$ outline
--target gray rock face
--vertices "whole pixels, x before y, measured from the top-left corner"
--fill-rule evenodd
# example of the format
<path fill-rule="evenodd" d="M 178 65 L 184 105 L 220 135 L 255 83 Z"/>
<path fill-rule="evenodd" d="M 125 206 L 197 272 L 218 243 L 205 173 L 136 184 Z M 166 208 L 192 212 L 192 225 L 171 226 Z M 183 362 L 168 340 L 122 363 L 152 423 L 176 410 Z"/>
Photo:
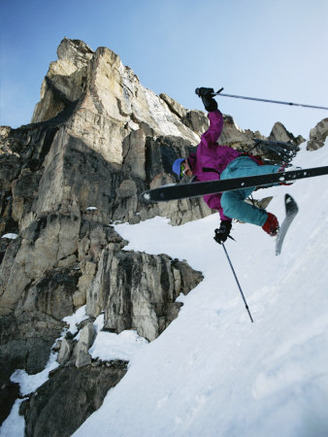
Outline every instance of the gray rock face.
<path fill-rule="evenodd" d="M 208 126 L 208 119 L 202 111 L 189 111 L 165 94 L 157 95 L 144 87 L 131 69 L 123 65 L 118 55 L 105 47 L 92 51 L 84 42 L 65 38 L 58 47 L 58 60 L 51 63 L 42 85 L 40 102 L 36 106 L 31 124 L 15 129 L 0 127 L 0 181 L 1 233 L 16 233 L 17 239 L 0 239 L 0 402 L 1 420 L 5 419 L 18 393 L 18 387 L 10 381 L 10 374 L 19 367 L 34 375 L 44 369 L 54 344 L 58 353 L 59 368 L 45 385 L 32 394 L 24 409 L 27 435 L 70 435 L 101 403 L 106 391 L 126 373 L 125 365 L 96 366 L 88 351 L 95 338 L 94 318 L 104 312 L 106 330 L 118 333 L 129 328 L 151 341 L 161 334 L 178 315 L 181 304 L 175 301 L 181 292 L 186 294 L 202 280 L 202 273 L 193 271 L 185 262 L 162 255 L 156 256 L 123 250 L 126 243 L 111 226 L 114 221 L 136 223 L 159 215 L 168 217 L 174 226 L 212 214 L 201 198 L 148 206 L 139 201 L 139 195 L 145 189 L 176 182 L 171 170 L 173 160 L 194 151 L 200 136 Z M 231 116 L 226 116 L 221 142 L 247 152 L 253 147 L 255 136 L 264 138 L 258 133 L 239 130 Z M 63 334 L 65 324 L 62 319 L 85 305 L 88 318 L 78 329 L 78 336 Z M 274 139 L 298 144 L 301 140 L 294 137 L 280 124 L 272 133 Z M 60 417 L 64 409 L 63 405 L 70 405 L 70 414 Z"/>
<path fill-rule="evenodd" d="M 189 139 L 181 139 L 184 148 L 191 147 L 191 139 L 195 142 L 198 136 L 185 126 L 177 116 L 171 114 L 166 103 L 137 83 L 143 98 L 134 102 L 141 119 L 139 123 L 131 108 L 127 115 L 122 116 L 124 105 L 114 99 L 116 107 L 114 117 L 108 113 L 103 118 L 102 100 L 94 82 L 99 73 L 97 63 L 103 64 L 102 54 L 125 71 L 118 58 L 105 49 L 96 55 L 79 42 L 65 40 L 59 49 L 59 61 L 51 66 L 42 88 L 40 104 L 36 107 L 33 124 L 13 130 L 8 127 L 1 128 L 1 207 L 4 212 L 1 218 L 1 232 L 15 232 L 20 236 L 15 240 L 1 241 L 0 313 L 1 333 L 0 362 L 2 371 L 0 397 L 4 419 L 17 395 L 17 386 L 10 382 L 9 377 L 16 368 L 22 368 L 32 374 L 39 372 L 45 367 L 53 344 L 60 335 L 65 325 L 62 319 L 86 303 L 93 308 L 98 305 L 94 293 L 92 303 L 86 302 L 91 290 L 95 292 L 103 258 L 108 255 L 117 259 L 126 257 L 142 271 L 148 261 L 147 256 L 120 251 L 126 243 L 107 225 L 114 220 L 137 222 L 167 211 L 139 204 L 138 195 L 152 182 L 149 178 L 159 180 L 158 172 L 162 173 L 161 179 L 175 180 L 169 174 L 168 156 L 180 154 L 178 137 L 166 137 L 166 129 L 180 136 L 180 128 Z M 144 296 L 143 306 L 148 309 L 149 316 L 125 314 L 123 318 L 132 320 L 132 324 L 106 318 L 110 330 L 134 329 L 153 340 L 177 316 L 180 305 L 174 302 L 179 292 L 189 290 L 202 279 L 197 273 L 197 280 L 191 276 L 190 284 L 186 274 L 183 289 L 176 284 L 170 291 L 160 287 L 156 296 L 158 303 L 150 304 L 149 299 L 155 296 Z M 60 346 L 58 360 L 62 366 L 73 366 L 81 370 L 92 363 L 88 350 L 95 338 L 92 320 L 81 330 L 78 342 L 65 337 Z M 156 267 L 161 265 L 161 257 L 157 257 L 148 286 L 151 291 L 151 280 L 160 285 L 161 277 L 177 275 L 179 270 L 169 258 L 165 258 L 165 266 L 156 272 Z M 111 296 L 122 301 L 126 311 L 141 304 L 133 296 L 123 302 L 120 289 L 118 296 L 112 287 Z M 151 104 L 164 108 L 157 121 L 150 114 L 147 98 Z M 89 112 L 83 107 L 87 92 L 91 92 L 94 105 Z M 117 267 L 117 283 L 126 273 L 125 262 Z M 106 313 L 113 310 L 107 301 L 100 309 Z M 152 142 L 163 137 L 161 145 L 152 147 Z M 149 173 L 152 165 L 157 168 L 157 172 Z M 108 136 L 105 143 L 100 140 L 103 134 Z M 112 102 L 104 104 L 109 112 Z M 32 421 L 31 427 L 39 427 Z M 121 116 L 116 114 L 118 106 Z M 95 126 L 97 131 L 90 134 Z"/>
<path fill-rule="evenodd" d="M 309 140 L 307 144 L 307 150 L 316 150 L 324 146 L 325 141 L 328 135 L 328 118 L 325 118 L 316 125 L 310 132 L 310 136 Z"/>
<path fill-rule="evenodd" d="M 21 407 L 21 413 L 24 415 L 26 423 L 25 432 L 26 437 L 42 436 L 57 437 L 70 437 L 78 427 L 96 410 L 102 405 L 103 400 L 109 389 L 115 386 L 125 374 L 127 370 L 125 362 L 120 362 L 116 361 L 106 365 L 99 363 L 93 366 L 88 366 L 78 369 L 74 367 L 67 367 L 59 369 L 53 372 L 49 380 L 38 389 Z"/>
<path fill-rule="evenodd" d="M 174 301 L 182 291 L 185 295 L 202 280 L 202 275 L 198 272 L 193 271 L 186 263 L 174 260 L 165 255 L 157 256 L 140 253 L 104 251 L 101 258 L 98 271 L 93 284 L 87 296 L 87 313 L 96 318 L 101 312 L 105 312 L 105 329 L 118 333 L 126 329 L 132 329 L 137 330 L 138 334 L 152 341 L 177 317 L 181 304 Z"/>

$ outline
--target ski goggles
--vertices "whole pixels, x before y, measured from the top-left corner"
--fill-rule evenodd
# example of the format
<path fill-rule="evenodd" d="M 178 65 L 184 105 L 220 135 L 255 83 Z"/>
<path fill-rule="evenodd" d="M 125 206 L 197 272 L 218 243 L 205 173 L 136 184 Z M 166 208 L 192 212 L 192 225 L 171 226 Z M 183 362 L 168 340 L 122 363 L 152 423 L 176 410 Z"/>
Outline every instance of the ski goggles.
<path fill-rule="evenodd" d="M 185 174 L 186 169 L 185 164 L 183 161 L 180 166 L 180 178 L 183 178 Z"/>

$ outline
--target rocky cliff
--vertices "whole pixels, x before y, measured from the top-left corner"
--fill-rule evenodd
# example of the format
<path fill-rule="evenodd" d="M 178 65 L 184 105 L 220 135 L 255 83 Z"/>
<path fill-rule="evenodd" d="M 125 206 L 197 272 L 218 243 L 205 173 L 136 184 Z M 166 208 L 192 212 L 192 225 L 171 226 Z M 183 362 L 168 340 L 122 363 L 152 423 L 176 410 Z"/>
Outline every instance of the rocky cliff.
<path fill-rule="evenodd" d="M 10 380 L 12 372 L 20 368 L 32 375 L 44 370 L 52 350 L 56 352 L 59 365 L 44 385 L 29 395 L 20 408 L 26 422 L 26 435 L 69 436 L 100 405 L 109 388 L 117 384 L 127 371 L 127 363 L 119 361 L 102 362 L 93 360 L 88 352 L 96 336 L 94 321 L 100 314 L 104 314 L 104 330 L 117 333 L 132 329 L 149 341 L 155 340 L 177 316 L 181 305 L 176 300 L 180 293 L 186 294 L 202 280 L 202 272 L 196 272 L 182 260 L 172 259 L 168 256 L 125 251 L 126 242 L 114 231 L 114 221 L 126 221 L 132 224 L 159 215 L 168 217 L 174 226 L 206 216 L 211 212 L 200 198 L 156 205 L 141 204 L 138 195 L 145 189 L 176 181 L 171 172 L 171 163 L 176 157 L 185 155 L 197 145 L 200 135 L 208 125 L 206 114 L 200 111 L 187 110 L 166 95 L 157 95 L 144 87 L 131 69 L 123 65 L 118 55 L 105 47 L 92 51 L 84 42 L 64 38 L 58 48 L 58 60 L 51 63 L 41 89 L 41 100 L 36 106 L 31 124 L 15 129 L 0 127 L 1 153 L 1 216 L 0 319 L 1 421 L 6 418 L 19 394 L 19 387 Z M 252 149 L 262 153 L 254 138 L 287 142 L 293 154 L 304 139 L 292 135 L 279 122 L 275 125 L 269 138 L 264 138 L 259 132 L 241 131 L 230 116 L 225 116 L 225 125 L 221 142 L 244 151 Z M 71 335 L 63 319 L 84 306 L 88 317 L 77 328 L 77 334 Z M 327 119 L 317 129 L 321 138 L 327 130 Z M 316 133 L 313 131 L 311 148 L 317 148 Z M 66 411 L 64 405 L 71 405 Z"/>

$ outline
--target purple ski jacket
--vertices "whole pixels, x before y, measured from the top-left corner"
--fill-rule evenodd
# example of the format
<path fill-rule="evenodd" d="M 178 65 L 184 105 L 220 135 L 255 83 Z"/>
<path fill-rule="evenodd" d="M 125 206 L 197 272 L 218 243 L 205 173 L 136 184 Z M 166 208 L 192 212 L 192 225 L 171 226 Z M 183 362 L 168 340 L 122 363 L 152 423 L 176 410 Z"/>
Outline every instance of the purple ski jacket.
<path fill-rule="evenodd" d="M 196 153 L 191 153 L 188 158 L 189 164 L 195 177 L 193 181 L 202 181 L 219 180 L 222 172 L 230 162 L 244 154 L 228 146 L 218 144 L 217 141 L 222 132 L 223 126 L 223 117 L 220 111 L 216 110 L 208 114 L 210 125 L 207 131 L 201 136 L 201 140 L 197 148 Z M 205 195 L 204 200 L 210 208 L 218 210 L 220 215 L 221 220 L 227 220 L 231 221 L 231 219 L 225 216 L 220 202 L 222 194 L 220 193 L 214 193 L 216 194 Z"/>

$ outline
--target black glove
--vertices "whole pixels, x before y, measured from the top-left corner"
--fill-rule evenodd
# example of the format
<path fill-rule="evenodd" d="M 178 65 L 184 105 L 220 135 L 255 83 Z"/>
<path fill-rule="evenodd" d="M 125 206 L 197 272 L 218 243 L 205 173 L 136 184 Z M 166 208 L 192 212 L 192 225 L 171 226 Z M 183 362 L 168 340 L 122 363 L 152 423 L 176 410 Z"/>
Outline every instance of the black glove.
<path fill-rule="evenodd" d="M 195 90 L 195 92 L 202 100 L 204 105 L 207 112 L 212 112 L 216 110 L 217 110 L 217 103 L 213 97 L 214 90 L 215 89 L 211 88 L 200 87 Z"/>
<path fill-rule="evenodd" d="M 220 227 L 219 229 L 215 229 L 215 234 L 214 239 L 217 243 L 221 244 L 225 242 L 227 239 L 230 233 L 232 226 L 231 221 L 227 220 L 223 220 L 225 221 L 221 221 Z"/>
<path fill-rule="evenodd" d="M 214 90 L 213 88 L 199 87 L 201 88 L 196 88 L 195 92 L 198 96 L 202 98 L 205 95 L 212 94 L 210 95 L 214 94 Z"/>

